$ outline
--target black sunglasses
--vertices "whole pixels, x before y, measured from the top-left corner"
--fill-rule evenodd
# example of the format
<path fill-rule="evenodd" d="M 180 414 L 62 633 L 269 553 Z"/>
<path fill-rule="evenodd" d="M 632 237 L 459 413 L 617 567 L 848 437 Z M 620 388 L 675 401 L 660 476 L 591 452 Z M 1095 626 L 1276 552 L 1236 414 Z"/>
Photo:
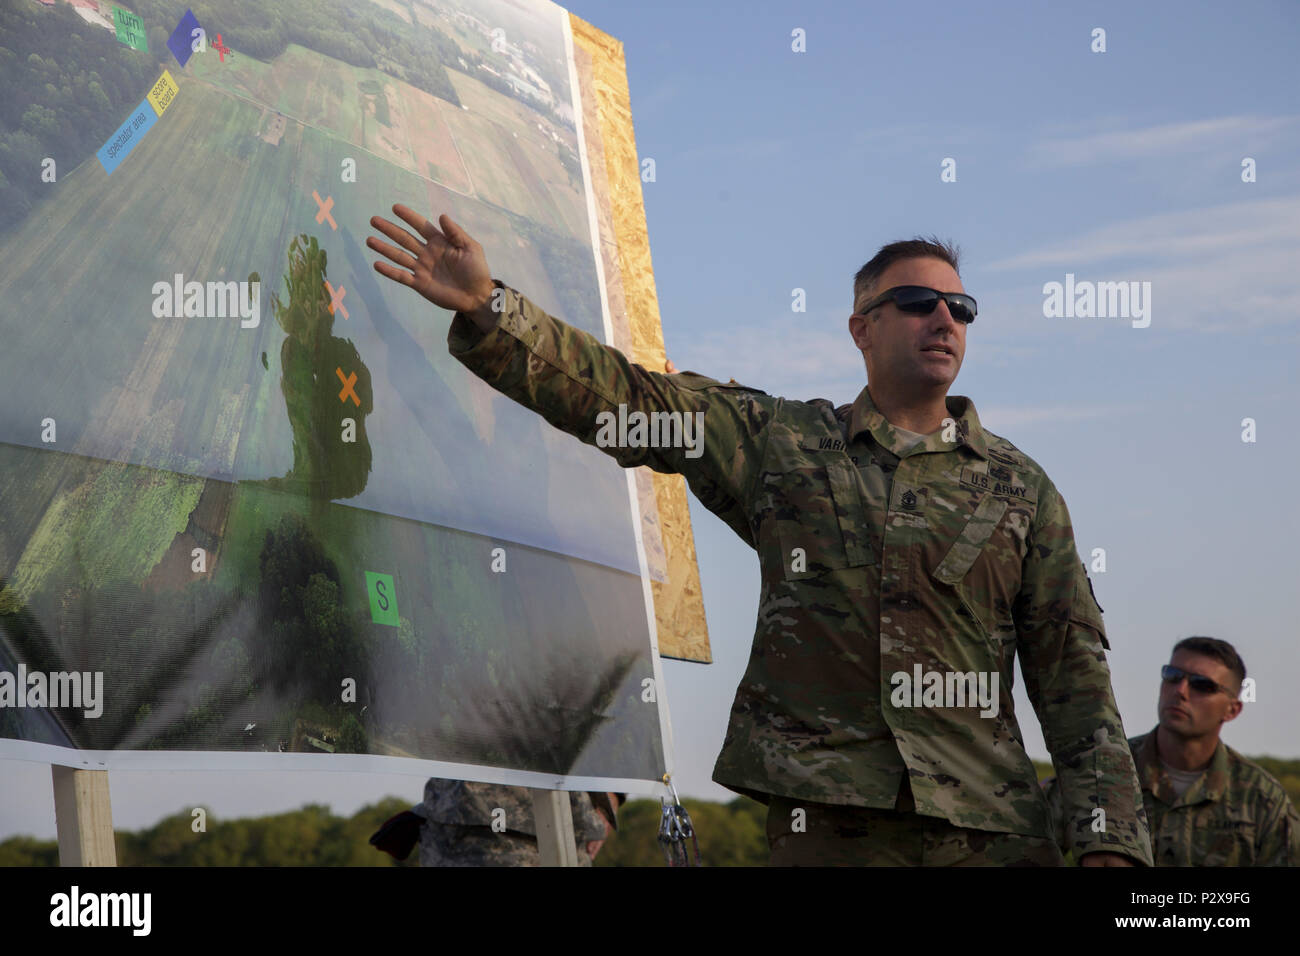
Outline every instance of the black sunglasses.
<path fill-rule="evenodd" d="M 1231 697 L 1236 696 L 1230 689 L 1219 684 L 1206 676 L 1191 673 L 1170 665 L 1164 665 L 1161 669 L 1161 676 L 1165 682 L 1173 684 L 1180 683 L 1184 678 L 1188 679 L 1190 689 L 1200 694 L 1206 695 L 1221 691 Z"/>
<path fill-rule="evenodd" d="M 977 303 L 971 296 L 961 293 L 944 293 L 931 288 L 912 285 L 893 287 L 873 298 L 858 314 L 864 316 L 873 309 L 887 301 L 892 301 L 902 312 L 926 315 L 932 313 L 941 299 L 945 302 L 953 319 L 964 324 L 972 323 L 977 313 Z"/>

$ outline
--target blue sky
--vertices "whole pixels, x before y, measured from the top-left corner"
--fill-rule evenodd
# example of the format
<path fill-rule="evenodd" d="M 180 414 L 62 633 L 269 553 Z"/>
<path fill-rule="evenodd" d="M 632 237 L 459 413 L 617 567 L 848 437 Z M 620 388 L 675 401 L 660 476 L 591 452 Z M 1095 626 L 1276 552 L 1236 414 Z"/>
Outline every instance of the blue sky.
<path fill-rule="evenodd" d="M 1290 3 L 1017 4 L 691 3 L 573 0 L 567 8 L 624 43 L 639 154 L 655 160 L 656 182 L 642 184 L 665 340 L 676 366 L 785 395 L 851 402 L 866 380 L 847 330 L 853 273 L 886 242 L 933 232 L 962 246 L 962 282 L 981 307 L 953 393 L 971 396 L 986 427 L 1009 438 L 1047 470 L 1068 503 L 1081 553 L 1105 547 L 1108 571 L 1092 576 L 1110 636 L 1113 681 L 1125 728 L 1132 736 L 1154 727 L 1158 672 L 1176 639 L 1201 632 L 1234 642 L 1257 681 L 1257 697 L 1223 735 L 1243 753 L 1300 756 L 1292 683 L 1300 674 L 1296 609 L 1300 522 L 1294 502 L 1300 336 L 1300 78 L 1293 53 L 1300 36 L 1300 6 Z M 693 499 L 692 514 L 715 664 L 664 663 L 677 749 L 677 785 L 682 795 L 729 799 L 709 778 L 752 639 L 758 592 L 757 556 Z M 422 779 L 395 775 L 152 773 L 113 772 L 115 824 L 134 828 L 201 802 L 220 817 L 275 812 L 315 800 L 344 813 L 391 793 L 420 799 Z M 1124 318 L 1044 318 L 1043 284 L 1076 280 L 1151 282 L 1151 323 L 1140 329 Z M 6 762 L 0 833 L 54 833 L 49 770 L 43 765 Z M 1038 725 L 1017 677 L 1016 706 L 1031 756 L 1047 758 Z M 1106 29 L 1106 53 L 1089 51 L 1096 27 Z M 1241 182 L 1244 157 L 1256 160 L 1257 182 Z M 944 158 L 956 160 L 956 182 L 939 181 Z M 1243 444 L 1241 421 L 1256 421 L 1257 442 Z M 794 28 L 806 30 L 806 53 L 790 50 Z M 807 312 L 790 311 L 795 288 L 806 290 Z"/>

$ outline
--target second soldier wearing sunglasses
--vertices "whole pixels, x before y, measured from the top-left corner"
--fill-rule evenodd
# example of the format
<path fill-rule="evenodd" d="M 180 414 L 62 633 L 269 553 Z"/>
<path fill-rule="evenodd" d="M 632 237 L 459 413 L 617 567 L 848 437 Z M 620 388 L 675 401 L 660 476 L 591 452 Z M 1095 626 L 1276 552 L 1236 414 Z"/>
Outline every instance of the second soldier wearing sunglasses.
<path fill-rule="evenodd" d="M 1230 643 L 1198 635 L 1177 642 L 1169 664 L 1161 668 L 1157 728 L 1128 742 L 1134 755 L 1151 828 L 1156 866 L 1300 866 L 1300 818 L 1283 785 L 1266 771 L 1225 744 L 1220 738 L 1222 727 L 1241 713 L 1244 703 L 1239 699 L 1246 672 L 1242 659 Z M 1043 781 L 1061 841 L 1068 842 L 1071 830 L 1091 825 L 1087 819 L 1064 816 L 1055 779 Z"/>
<path fill-rule="evenodd" d="M 588 444 L 596 445 L 604 413 L 703 413 L 704 441 L 692 448 L 603 447 L 620 465 L 683 474 L 696 496 L 759 554 L 762 591 L 751 655 L 737 691 L 714 781 L 768 804 L 767 835 L 774 865 L 1059 865 L 1063 862 L 1013 708 L 1011 689 L 1017 655 L 1071 813 L 1105 807 L 1106 828 L 1077 834 L 1070 847 L 1085 865 L 1151 864 L 1151 849 L 1137 777 L 1111 690 L 1104 626 L 1076 547 L 1065 502 L 1042 468 L 1007 440 L 983 429 L 970 399 L 947 395 L 964 359 L 967 329 L 978 308 L 961 286 L 955 249 L 933 240 L 887 244 L 855 276 L 850 332 L 867 365 L 867 383 L 852 404 L 789 400 L 691 372 L 660 375 L 542 310 L 520 292 L 492 278 L 481 246 L 445 215 L 436 225 L 403 205 L 393 208 L 414 233 L 376 216 L 370 223 L 396 245 L 370 237 L 369 247 L 389 258 L 375 269 L 455 314 L 447 336 L 451 354 L 487 383 Z"/>

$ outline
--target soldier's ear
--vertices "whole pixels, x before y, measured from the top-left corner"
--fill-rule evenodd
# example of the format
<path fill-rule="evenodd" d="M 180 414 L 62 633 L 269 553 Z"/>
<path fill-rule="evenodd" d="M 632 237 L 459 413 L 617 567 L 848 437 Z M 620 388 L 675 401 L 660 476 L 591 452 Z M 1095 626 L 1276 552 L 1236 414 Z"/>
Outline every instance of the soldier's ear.
<path fill-rule="evenodd" d="M 1225 723 L 1234 719 L 1240 714 L 1244 707 L 1243 703 L 1239 698 L 1230 702 L 1229 708 L 1225 714 L 1224 721 Z"/>
<path fill-rule="evenodd" d="M 859 349 L 869 348 L 871 344 L 871 338 L 872 324 L 870 318 L 856 313 L 849 317 L 848 323 L 850 332 L 856 345 Z"/>

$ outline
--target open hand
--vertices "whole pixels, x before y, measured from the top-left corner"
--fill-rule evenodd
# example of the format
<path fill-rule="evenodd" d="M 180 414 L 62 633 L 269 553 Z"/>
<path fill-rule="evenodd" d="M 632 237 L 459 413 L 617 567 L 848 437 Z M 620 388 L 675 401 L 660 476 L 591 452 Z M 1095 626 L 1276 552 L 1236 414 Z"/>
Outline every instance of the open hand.
<path fill-rule="evenodd" d="M 392 211 L 414 228 L 414 233 L 376 215 L 370 219 L 370 225 L 398 244 L 399 248 L 374 237 L 367 237 L 366 246 L 388 258 L 400 268 L 381 261 L 373 263 L 376 271 L 394 281 L 411 287 L 436 305 L 449 311 L 472 313 L 487 305 L 495 288 L 482 247 L 446 214 L 439 215 L 438 226 L 405 205 L 395 204 Z"/>

